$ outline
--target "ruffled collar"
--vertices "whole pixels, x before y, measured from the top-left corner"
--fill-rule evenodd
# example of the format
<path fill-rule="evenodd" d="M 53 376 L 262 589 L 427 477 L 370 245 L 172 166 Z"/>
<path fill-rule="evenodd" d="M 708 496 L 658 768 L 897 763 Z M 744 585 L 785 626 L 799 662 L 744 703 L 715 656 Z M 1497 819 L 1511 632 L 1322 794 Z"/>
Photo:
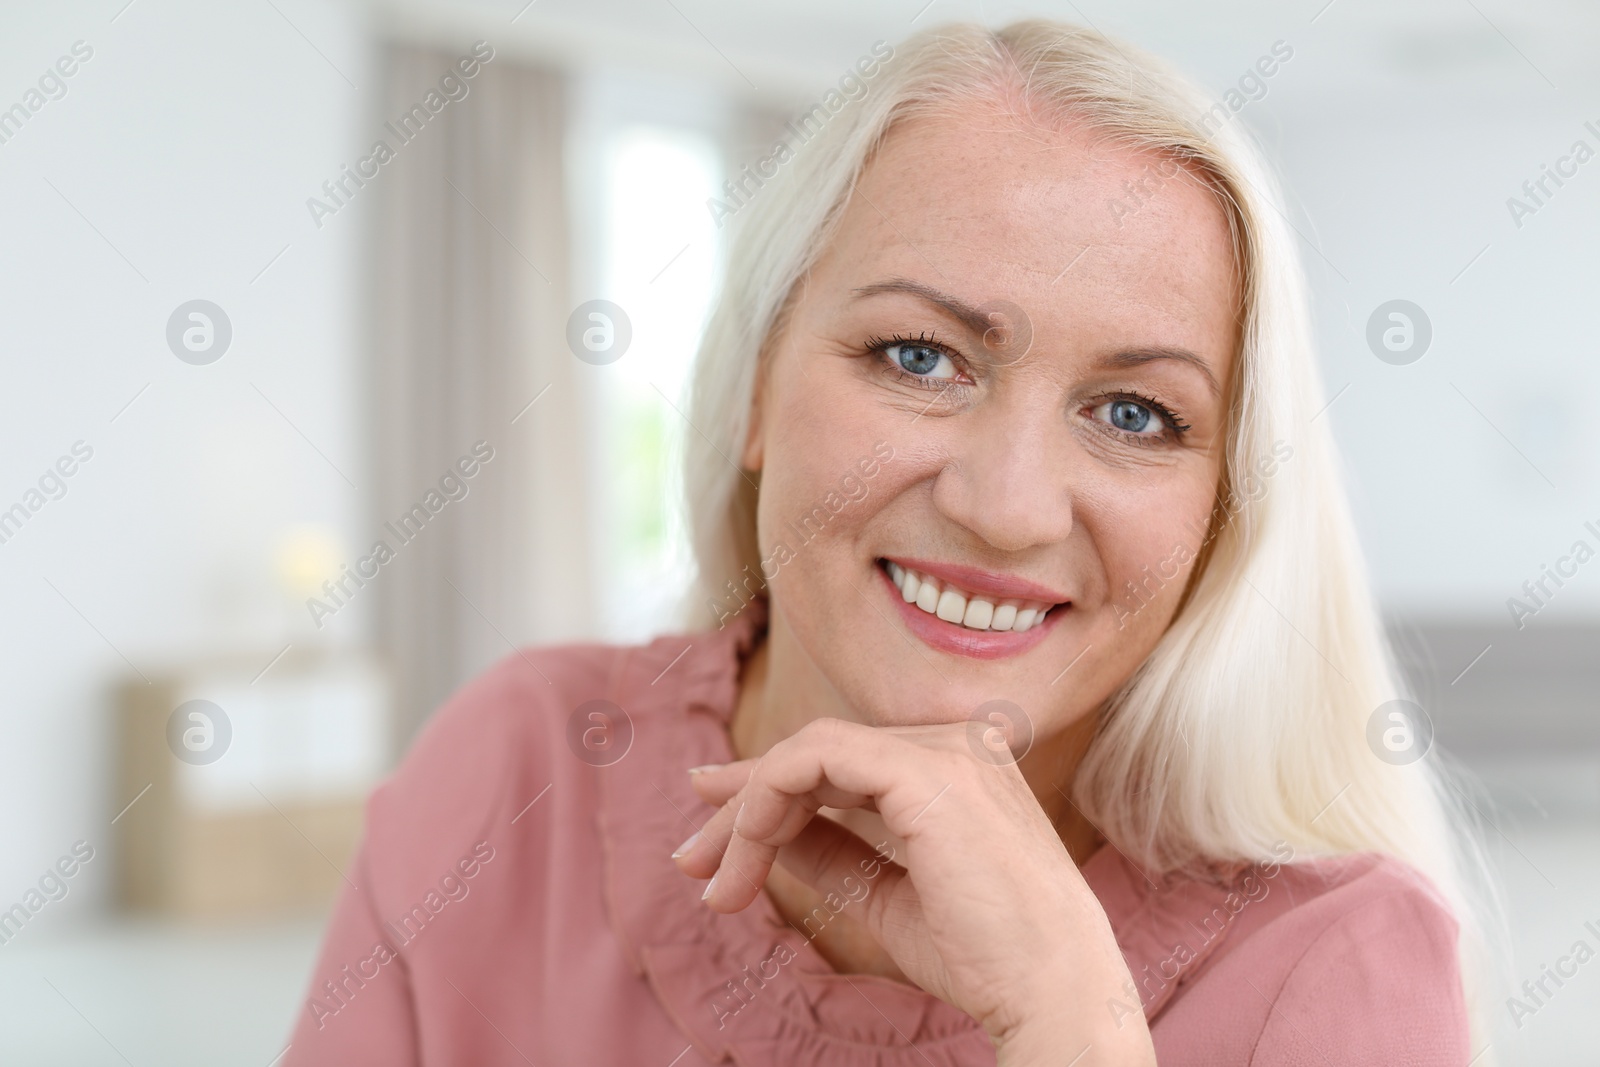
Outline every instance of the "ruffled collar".
<path fill-rule="evenodd" d="M 602 772 L 598 825 L 606 859 L 605 890 L 611 921 L 626 954 L 690 1044 L 710 1063 L 731 1059 L 751 1067 L 919 1067 L 992 1063 L 995 1055 L 986 1034 L 972 1017 L 920 989 L 884 977 L 837 974 L 801 933 L 786 923 L 765 893 L 743 912 L 721 916 L 702 906 L 701 883 L 681 876 L 669 856 L 715 812 L 689 788 L 687 768 L 734 759 L 727 728 L 737 701 L 740 663 L 766 631 L 766 601 L 754 600 L 720 631 L 661 638 L 633 652 L 614 692 L 634 724 L 634 743 L 627 757 Z M 1180 985 L 1161 976 L 1178 943 L 1195 944 L 1195 919 L 1210 915 L 1230 890 L 1193 881 L 1154 883 L 1109 846 L 1102 846 L 1081 869 L 1103 906 L 1136 982 L 1147 1018 L 1153 1019 Z M 1185 979 L 1222 939 L 1214 937 L 1183 961 Z"/>

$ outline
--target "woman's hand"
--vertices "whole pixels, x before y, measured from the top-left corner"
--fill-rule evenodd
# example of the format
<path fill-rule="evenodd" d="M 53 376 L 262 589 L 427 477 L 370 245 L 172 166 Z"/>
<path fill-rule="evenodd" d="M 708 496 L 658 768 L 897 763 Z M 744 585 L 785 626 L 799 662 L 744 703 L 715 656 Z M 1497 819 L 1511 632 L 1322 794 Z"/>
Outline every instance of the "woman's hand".
<path fill-rule="evenodd" d="M 1106 1005 L 1132 982 L 1105 915 L 1014 762 L 981 760 L 969 743 L 971 723 L 879 729 L 830 718 L 813 721 L 759 758 L 701 770 L 692 777 L 697 793 L 721 808 L 675 860 L 692 877 L 712 877 L 705 900 L 716 912 L 737 912 L 755 901 L 775 860 L 816 891 L 846 895 L 846 877 L 870 887 L 852 912 L 913 983 L 977 1018 L 995 1043 L 1000 1064 L 1155 1064 L 1153 1049 L 1142 1015 L 1116 1020 Z M 820 807 L 875 809 L 890 832 L 907 844 L 899 863 L 886 863 L 867 843 L 830 819 L 814 817 Z"/>

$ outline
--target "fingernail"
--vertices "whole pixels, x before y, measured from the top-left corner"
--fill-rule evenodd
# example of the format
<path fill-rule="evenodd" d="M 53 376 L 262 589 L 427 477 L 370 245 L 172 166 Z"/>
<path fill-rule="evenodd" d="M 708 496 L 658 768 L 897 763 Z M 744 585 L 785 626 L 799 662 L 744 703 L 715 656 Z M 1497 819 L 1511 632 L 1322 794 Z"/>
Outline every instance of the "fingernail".
<path fill-rule="evenodd" d="M 708 764 L 689 768 L 688 773 L 692 776 L 720 769 L 725 764 Z"/>
<path fill-rule="evenodd" d="M 703 901 L 709 898 L 716 883 L 716 876 L 714 875 L 706 887 L 701 899 Z"/>
<path fill-rule="evenodd" d="M 736 814 L 733 824 L 733 828 L 736 833 L 738 830 L 742 814 L 745 809 L 745 804 L 742 803 Z"/>
<path fill-rule="evenodd" d="M 689 852 L 700 835 L 697 831 L 681 844 L 672 854 L 671 859 L 681 858 Z"/>

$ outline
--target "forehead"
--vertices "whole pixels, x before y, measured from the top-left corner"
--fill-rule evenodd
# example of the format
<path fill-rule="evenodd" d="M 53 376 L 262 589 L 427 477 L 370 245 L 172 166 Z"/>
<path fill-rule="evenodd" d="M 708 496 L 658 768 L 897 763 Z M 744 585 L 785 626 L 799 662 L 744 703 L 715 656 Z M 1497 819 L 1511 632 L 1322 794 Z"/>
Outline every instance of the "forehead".
<path fill-rule="evenodd" d="M 1047 127 L 988 102 L 976 101 L 948 114 L 915 117 L 893 127 L 868 165 L 846 209 L 842 225 L 818 264 L 819 273 L 850 286 L 893 276 L 916 278 L 976 304 L 1004 299 L 1023 307 L 1039 329 L 1101 340 L 1204 348 L 1221 362 L 1232 356 L 1239 292 L 1228 218 L 1214 193 L 1189 172 L 1153 153 L 1122 147 L 1081 126 Z"/>

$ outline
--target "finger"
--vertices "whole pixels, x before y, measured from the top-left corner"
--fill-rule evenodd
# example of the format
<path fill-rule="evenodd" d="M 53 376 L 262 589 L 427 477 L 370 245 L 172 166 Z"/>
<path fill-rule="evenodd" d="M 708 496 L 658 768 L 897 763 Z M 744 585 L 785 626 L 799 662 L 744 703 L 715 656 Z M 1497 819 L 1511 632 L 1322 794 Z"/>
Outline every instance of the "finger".
<path fill-rule="evenodd" d="M 739 805 L 726 842 L 722 838 L 726 823 L 715 819 L 701 835 L 706 845 L 723 851 L 722 859 L 704 897 L 709 908 L 726 914 L 749 906 L 764 884 L 779 848 L 798 837 L 820 807 L 853 808 L 868 804 L 879 791 L 908 793 L 907 779 L 915 782 L 928 775 L 928 748 L 863 725 L 825 718 L 811 723 L 767 752 L 751 771 L 747 782 L 728 806 Z M 909 794 L 923 791 L 913 784 Z"/>
<path fill-rule="evenodd" d="M 775 746 L 751 767 L 744 785 L 676 858 L 685 872 L 699 878 L 715 872 L 704 897 L 712 910 L 731 913 L 749 905 L 760 892 L 779 848 L 797 838 L 819 807 L 872 807 L 883 815 L 890 832 L 908 839 L 920 815 L 955 783 L 951 775 L 971 770 L 953 749 L 954 729 L 903 731 L 878 729 L 836 719 L 816 720 Z M 719 796 L 731 783 L 712 777 L 708 791 Z M 734 778 L 746 772 L 740 768 L 726 774 Z"/>
<path fill-rule="evenodd" d="M 731 913 L 749 906 L 759 894 L 776 859 L 779 844 L 753 840 L 732 831 L 714 877 L 707 887 L 704 899 L 707 906 L 716 912 Z M 815 814 L 816 801 L 803 797 L 793 799 L 780 828 L 773 836 L 788 840 L 798 835 Z M 728 807 L 740 804 L 737 800 Z"/>
<path fill-rule="evenodd" d="M 777 863 L 820 895 L 826 909 L 821 915 L 815 911 L 801 922 L 801 932 L 814 939 L 829 919 L 847 907 L 880 945 L 884 944 L 881 918 L 885 911 L 884 904 L 907 874 L 905 868 L 894 862 L 895 849 L 886 841 L 873 848 L 865 840 L 829 819 L 819 817 L 812 820 L 795 839 L 778 850 Z"/>
<path fill-rule="evenodd" d="M 711 877 L 725 852 L 732 834 L 733 822 L 743 803 L 731 803 L 745 783 L 758 760 L 745 760 L 727 764 L 692 769 L 690 775 L 691 785 L 705 802 L 729 808 L 720 819 L 715 815 L 695 834 L 681 844 L 672 857 L 684 873 L 697 878 Z M 859 800 L 825 786 L 805 809 L 796 808 L 787 838 L 798 832 L 818 806 L 850 807 Z"/>
<path fill-rule="evenodd" d="M 779 826 L 762 841 L 752 840 L 738 830 L 745 806 L 742 792 L 709 825 L 691 850 L 693 861 L 704 866 L 709 866 L 709 856 L 718 849 L 722 850 L 713 880 L 707 887 L 704 899 L 713 910 L 726 913 L 738 911 L 752 903 L 765 884 L 782 844 L 799 838 L 808 824 L 818 821 L 817 814 L 820 804 L 814 792 L 790 798 L 788 808 Z M 732 823 L 728 824 L 725 813 L 731 809 L 735 812 Z"/>
<path fill-rule="evenodd" d="M 698 878 L 711 878 L 723 859 L 734 833 L 734 823 L 744 803 L 738 791 L 746 783 L 757 760 L 747 760 L 725 765 L 696 769 L 691 775 L 691 783 L 704 800 L 723 807 L 674 852 L 672 858 L 686 875 Z M 820 806 L 848 807 L 861 805 L 861 797 L 841 793 L 825 785 L 803 803 L 792 804 L 787 824 L 780 827 L 779 835 L 784 841 L 793 838 Z"/>
<path fill-rule="evenodd" d="M 684 874 L 697 878 L 712 878 L 727 864 L 729 851 L 739 839 L 734 828 L 744 803 L 738 795 L 706 821 L 703 827 L 674 852 L 672 858 Z M 755 853 L 741 846 L 732 866 L 728 870 L 729 877 L 744 883 L 743 889 L 748 889 L 748 895 L 721 899 L 740 902 L 729 907 L 734 910 L 747 906 L 762 886 L 776 850 L 776 845 Z M 795 800 L 786 826 L 781 829 L 780 835 L 785 841 L 799 833 L 819 805 L 813 798 Z"/>
<path fill-rule="evenodd" d="M 880 729 L 835 719 L 819 719 L 810 723 L 768 751 L 757 764 L 740 794 L 744 807 L 738 823 L 739 836 L 776 847 L 787 843 L 798 829 L 789 820 L 792 803 L 796 797 L 816 796 L 823 805 L 839 808 L 861 807 L 874 802 L 890 831 L 906 839 L 919 811 L 952 782 L 952 775 L 964 770 L 955 756 Z"/>
<path fill-rule="evenodd" d="M 699 797 L 707 803 L 720 806 L 731 800 L 747 782 L 759 759 L 750 759 L 727 764 L 690 769 L 690 783 Z M 816 791 L 823 806 L 844 808 L 858 806 L 873 808 L 870 800 L 862 804 L 857 794 L 849 794 L 834 789 L 827 782 Z"/>
<path fill-rule="evenodd" d="M 717 806 L 724 804 L 741 789 L 748 779 L 751 770 L 758 761 L 751 759 L 736 761 L 720 765 L 711 765 L 693 768 L 688 772 L 691 786 L 702 800 Z"/>
<path fill-rule="evenodd" d="M 731 799 L 747 781 L 752 770 L 760 760 L 756 758 L 733 761 L 725 764 L 711 764 L 689 768 L 690 785 L 701 799 L 712 805 L 721 805 Z M 955 744 L 952 738 L 964 741 L 968 732 L 968 724 L 961 724 L 957 727 L 943 726 L 896 727 L 876 728 L 880 734 L 899 737 L 931 747 L 953 748 Z M 861 806 L 877 810 L 871 802 Z M 825 800 L 825 806 L 845 806 L 835 804 Z"/>
<path fill-rule="evenodd" d="M 672 858 L 682 872 L 691 877 L 703 879 L 711 878 L 722 861 L 739 807 L 738 803 L 724 804 L 697 832 L 681 845 Z"/>

